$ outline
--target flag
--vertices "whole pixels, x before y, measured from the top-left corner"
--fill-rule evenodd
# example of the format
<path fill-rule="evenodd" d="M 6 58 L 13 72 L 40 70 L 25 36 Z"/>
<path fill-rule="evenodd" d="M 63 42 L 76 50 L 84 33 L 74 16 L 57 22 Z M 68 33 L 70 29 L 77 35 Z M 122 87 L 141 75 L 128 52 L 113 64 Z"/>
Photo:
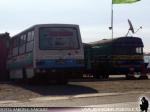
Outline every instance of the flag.
<path fill-rule="evenodd" d="M 132 3 L 140 1 L 141 0 L 112 0 L 112 4 L 125 4 Z"/>

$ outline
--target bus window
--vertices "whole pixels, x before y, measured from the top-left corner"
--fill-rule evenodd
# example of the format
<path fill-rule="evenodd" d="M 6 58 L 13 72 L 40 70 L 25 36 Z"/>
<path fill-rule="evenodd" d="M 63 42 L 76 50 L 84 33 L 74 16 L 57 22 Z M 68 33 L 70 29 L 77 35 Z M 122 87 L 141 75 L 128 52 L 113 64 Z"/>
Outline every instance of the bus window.
<path fill-rule="evenodd" d="M 34 31 L 29 31 L 31 32 L 28 32 L 27 40 L 28 42 L 33 40 L 34 36 Z"/>
<path fill-rule="evenodd" d="M 33 43 L 34 35 L 34 31 L 30 31 L 29 33 L 28 31 L 28 35 L 26 47 L 26 52 L 29 52 L 33 50 Z"/>
<path fill-rule="evenodd" d="M 27 41 L 30 41 L 32 37 L 32 33 L 30 32 L 28 32 Z"/>
<path fill-rule="evenodd" d="M 33 41 L 29 41 L 31 42 L 27 42 L 26 47 L 26 52 L 29 52 L 33 50 Z"/>
<path fill-rule="evenodd" d="M 31 39 L 32 41 L 34 38 L 34 31 L 30 32 L 32 33 L 31 36 L 32 34 Z"/>
<path fill-rule="evenodd" d="M 20 39 L 20 45 L 24 45 L 22 44 L 26 43 L 26 35 L 22 35 Z"/>
<path fill-rule="evenodd" d="M 58 49 L 56 50 L 60 49 L 58 50 L 63 49 L 77 49 L 79 48 L 78 33 L 77 29 L 73 28 L 40 28 L 40 34 L 39 39 L 40 49 L 45 50 Z"/>
<path fill-rule="evenodd" d="M 17 37 L 18 38 L 14 38 L 12 42 L 12 56 L 17 56 L 18 54 L 18 50 L 19 42 L 19 38 Z"/>
<path fill-rule="evenodd" d="M 20 40 L 20 41 L 19 54 L 21 54 L 25 53 L 25 49 L 26 41 L 26 35 L 24 34 L 25 35 L 21 35 Z"/>

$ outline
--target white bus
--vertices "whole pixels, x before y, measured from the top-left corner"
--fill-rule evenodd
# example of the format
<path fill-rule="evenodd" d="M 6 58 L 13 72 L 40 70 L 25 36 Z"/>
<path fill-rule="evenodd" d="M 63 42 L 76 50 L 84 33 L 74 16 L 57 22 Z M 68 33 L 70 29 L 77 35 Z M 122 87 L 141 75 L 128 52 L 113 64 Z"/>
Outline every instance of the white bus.
<path fill-rule="evenodd" d="M 81 37 L 79 27 L 78 25 L 70 24 L 38 24 L 40 25 L 35 25 L 31 27 L 12 37 L 10 41 L 10 46 L 7 64 L 7 68 L 9 72 L 10 79 L 30 79 L 36 77 L 43 77 L 43 76 L 47 78 L 59 80 L 65 79 L 65 80 L 69 78 L 78 76 L 79 74 L 76 72 L 80 72 L 84 67 L 84 54 Z"/>

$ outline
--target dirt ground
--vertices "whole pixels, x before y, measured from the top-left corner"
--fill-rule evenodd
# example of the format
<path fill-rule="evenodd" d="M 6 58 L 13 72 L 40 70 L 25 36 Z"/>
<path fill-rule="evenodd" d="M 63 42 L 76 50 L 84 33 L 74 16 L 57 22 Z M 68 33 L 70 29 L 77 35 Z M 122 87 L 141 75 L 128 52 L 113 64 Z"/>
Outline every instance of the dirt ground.
<path fill-rule="evenodd" d="M 150 91 L 150 79 L 148 80 L 127 80 L 123 78 L 111 78 L 111 79 L 103 81 L 94 80 L 90 80 L 78 81 L 71 82 L 67 85 L 34 85 L 22 84 L 18 83 L 6 82 L 0 83 L 0 100 L 16 100 L 27 101 L 31 98 L 39 97 L 44 96 L 63 96 L 83 94 L 98 93 L 109 93 L 118 92 L 120 93 L 132 91 L 139 91 L 146 92 Z"/>

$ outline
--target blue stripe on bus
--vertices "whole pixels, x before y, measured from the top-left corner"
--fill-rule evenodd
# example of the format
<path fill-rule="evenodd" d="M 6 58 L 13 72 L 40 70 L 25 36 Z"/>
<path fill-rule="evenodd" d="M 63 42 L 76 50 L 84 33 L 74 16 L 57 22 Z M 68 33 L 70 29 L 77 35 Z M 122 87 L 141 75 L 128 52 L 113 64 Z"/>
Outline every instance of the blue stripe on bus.
<path fill-rule="evenodd" d="M 81 63 L 76 60 L 72 59 L 67 59 L 63 60 L 41 60 L 38 62 L 36 62 L 36 67 L 39 68 L 71 68 L 75 67 L 79 68 L 80 67 L 84 67 L 84 63 L 81 59 Z"/>

